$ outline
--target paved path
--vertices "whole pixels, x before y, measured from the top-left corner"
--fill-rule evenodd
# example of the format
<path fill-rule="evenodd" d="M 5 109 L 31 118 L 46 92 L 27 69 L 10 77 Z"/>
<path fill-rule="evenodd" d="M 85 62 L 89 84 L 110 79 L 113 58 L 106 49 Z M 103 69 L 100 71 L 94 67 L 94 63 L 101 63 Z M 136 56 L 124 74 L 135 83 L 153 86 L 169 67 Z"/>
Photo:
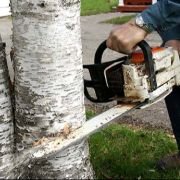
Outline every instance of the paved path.
<path fill-rule="evenodd" d="M 94 54 L 99 44 L 108 37 L 110 30 L 118 26 L 117 25 L 107 24 L 103 24 L 99 22 L 110 19 L 114 17 L 130 15 L 134 13 L 110 13 L 108 14 L 102 14 L 89 16 L 85 16 L 81 17 L 82 40 L 83 50 L 83 64 L 89 64 L 93 63 Z M 138 125 L 143 124 L 153 127 L 154 126 L 159 128 L 171 130 L 171 127 L 168 115 L 164 101 L 162 101 L 150 107 L 143 110 L 137 110 L 121 119 L 121 121 L 125 121 L 125 122 Z M 0 19 L 0 32 L 2 36 L 3 41 L 7 43 L 7 54 L 12 46 L 11 38 L 12 30 L 11 32 L 12 25 L 11 20 L 7 18 L 2 18 L 4 19 Z M 85 99 L 85 106 L 99 112 L 111 107 L 116 103 L 98 104 L 92 103 Z M 151 46 L 155 45 L 156 46 L 161 44 L 161 38 L 155 33 L 153 33 L 147 37 L 146 40 Z M 106 61 L 115 59 L 120 55 L 107 49 L 102 61 Z M 85 71 L 85 78 L 89 77 Z M 9 67 L 11 67 L 10 61 L 8 60 Z M 13 76 L 13 72 L 11 70 L 11 76 Z"/>

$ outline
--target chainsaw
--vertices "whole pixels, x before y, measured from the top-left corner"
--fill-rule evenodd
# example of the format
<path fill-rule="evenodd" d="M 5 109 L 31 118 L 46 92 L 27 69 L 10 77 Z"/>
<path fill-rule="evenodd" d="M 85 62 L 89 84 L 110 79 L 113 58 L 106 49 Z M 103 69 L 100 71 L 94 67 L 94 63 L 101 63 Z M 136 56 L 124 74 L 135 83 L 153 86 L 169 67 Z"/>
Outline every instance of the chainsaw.
<path fill-rule="evenodd" d="M 91 80 L 84 79 L 84 93 L 87 99 L 95 103 L 104 103 L 112 101 L 117 101 L 117 105 L 108 110 L 97 115 L 88 120 L 80 127 L 69 134 L 66 139 L 57 138 L 49 140 L 45 145 L 41 145 L 38 149 L 33 149 L 35 153 L 31 157 L 42 161 L 43 160 L 54 155 L 79 142 L 87 138 L 94 133 L 104 128 L 108 125 L 118 120 L 129 112 L 139 108 L 144 108 L 157 102 L 169 95 L 172 91 L 173 86 L 178 86 L 180 83 L 180 64 L 178 52 L 169 47 L 150 47 L 146 41 L 142 41 L 136 45 L 141 48 L 129 55 L 107 62 L 102 62 L 102 56 L 107 47 L 106 44 L 106 40 L 100 44 L 95 54 L 94 64 L 84 65 L 83 68 L 88 70 L 91 78 Z M 94 88 L 95 94 L 90 93 L 89 88 Z"/>
<path fill-rule="evenodd" d="M 138 102 L 143 104 L 142 108 L 149 106 L 165 98 L 168 94 L 172 92 L 172 87 L 176 85 L 177 87 L 180 83 L 180 65 L 179 56 L 176 50 L 174 50 L 170 47 L 150 47 L 147 42 L 143 40 L 136 45 L 141 48 L 135 51 L 130 55 L 122 57 L 112 61 L 102 63 L 102 58 L 103 54 L 107 47 L 106 45 L 106 41 L 102 42 L 95 53 L 94 64 L 88 65 L 83 65 L 84 69 L 88 69 L 92 80 L 84 80 L 84 93 L 87 99 L 95 103 L 103 103 L 112 101 L 116 100 L 118 104 L 129 102 L 128 103 Z M 88 88 L 94 88 L 96 98 L 89 94 Z"/>

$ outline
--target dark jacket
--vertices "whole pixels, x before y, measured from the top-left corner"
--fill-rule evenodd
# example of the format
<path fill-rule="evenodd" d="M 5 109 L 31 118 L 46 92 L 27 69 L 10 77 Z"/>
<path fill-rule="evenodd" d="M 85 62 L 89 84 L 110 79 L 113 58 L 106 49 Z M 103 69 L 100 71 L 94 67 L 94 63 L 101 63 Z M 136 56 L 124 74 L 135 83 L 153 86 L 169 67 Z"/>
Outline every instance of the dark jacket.
<path fill-rule="evenodd" d="M 162 38 L 163 42 L 166 42 L 167 40 L 176 39 L 180 39 L 180 0 L 159 0 L 158 2 L 152 5 L 147 9 L 141 13 L 144 21 L 149 25 L 152 30 L 157 31 Z"/>

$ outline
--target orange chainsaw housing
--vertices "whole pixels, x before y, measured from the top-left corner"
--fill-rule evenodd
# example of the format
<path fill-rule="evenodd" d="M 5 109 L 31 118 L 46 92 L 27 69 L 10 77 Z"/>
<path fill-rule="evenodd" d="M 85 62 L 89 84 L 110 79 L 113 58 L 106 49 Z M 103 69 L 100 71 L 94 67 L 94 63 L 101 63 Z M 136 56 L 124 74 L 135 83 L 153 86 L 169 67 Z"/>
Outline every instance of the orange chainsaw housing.
<path fill-rule="evenodd" d="M 132 62 L 137 63 L 144 63 L 145 62 L 144 55 L 142 51 L 143 50 L 137 50 L 133 52 L 131 59 Z M 160 47 L 153 47 L 151 48 L 152 50 L 152 54 L 155 54 L 153 53 L 158 52 L 164 50 L 164 48 Z"/>

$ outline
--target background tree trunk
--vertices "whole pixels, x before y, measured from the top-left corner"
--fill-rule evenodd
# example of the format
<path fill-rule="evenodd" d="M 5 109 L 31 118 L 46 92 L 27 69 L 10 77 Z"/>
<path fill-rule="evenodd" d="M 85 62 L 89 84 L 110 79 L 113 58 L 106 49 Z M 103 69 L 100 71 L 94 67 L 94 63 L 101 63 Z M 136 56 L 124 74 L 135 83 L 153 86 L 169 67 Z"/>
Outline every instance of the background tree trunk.
<path fill-rule="evenodd" d="M 15 110 L 17 143 L 27 148 L 33 144 L 33 142 L 47 136 L 61 136 L 66 131 L 68 135 L 68 129 L 73 130 L 81 126 L 85 121 L 85 114 L 83 90 L 82 48 L 81 43 L 80 18 L 80 0 L 11 0 L 13 21 L 13 41 L 15 53 Z M 20 178 L 27 178 L 27 176 L 31 178 L 47 179 L 54 178 L 54 179 L 69 178 L 80 179 L 93 178 L 93 171 L 90 164 L 88 144 L 85 139 L 84 141 L 68 149 L 54 157 L 45 161 L 34 162 L 28 166 L 28 173 L 26 170 Z"/>
<path fill-rule="evenodd" d="M 6 171 L 13 167 L 13 163 L 12 159 L 13 159 L 14 140 L 13 133 L 14 135 L 13 116 L 12 108 L 10 91 L 9 84 L 9 77 L 6 59 L 5 47 L 0 36 L 0 179 L 11 178 L 11 180 L 14 176 L 13 172 L 10 174 Z"/>

